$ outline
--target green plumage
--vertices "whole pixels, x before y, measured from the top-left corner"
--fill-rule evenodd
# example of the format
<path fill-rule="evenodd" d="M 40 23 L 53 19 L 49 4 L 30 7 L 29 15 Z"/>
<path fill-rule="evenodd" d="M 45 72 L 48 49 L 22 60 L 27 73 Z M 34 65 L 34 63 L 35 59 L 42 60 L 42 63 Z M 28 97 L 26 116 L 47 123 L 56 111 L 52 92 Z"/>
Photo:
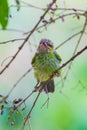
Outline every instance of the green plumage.
<path fill-rule="evenodd" d="M 58 55 L 54 49 L 52 41 L 51 41 L 47 39 L 43 39 L 41 40 L 36 53 L 32 60 L 32 63 L 31 63 L 34 69 L 34 73 L 35 77 L 40 84 L 40 86 L 43 86 L 46 81 L 48 80 L 50 81 L 46 82 L 48 83 L 46 85 L 45 83 L 44 90 L 46 93 L 53 92 L 54 92 L 55 87 L 54 82 L 54 80 L 53 79 L 49 79 L 52 74 L 53 76 L 53 73 L 57 70 L 56 76 L 61 76 L 61 70 L 59 70 L 58 69 L 60 66 L 61 61 L 61 57 Z"/>
<path fill-rule="evenodd" d="M 60 56 L 56 53 L 48 52 L 50 53 L 43 54 L 45 53 L 40 53 L 36 54 L 32 60 L 32 65 L 34 68 L 34 72 L 35 76 L 39 82 L 45 81 L 49 79 L 49 78 L 53 73 L 54 72 L 60 67 L 60 64 L 61 60 Z M 61 74 L 61 70 L 58 71 L 59 77 Z"/>

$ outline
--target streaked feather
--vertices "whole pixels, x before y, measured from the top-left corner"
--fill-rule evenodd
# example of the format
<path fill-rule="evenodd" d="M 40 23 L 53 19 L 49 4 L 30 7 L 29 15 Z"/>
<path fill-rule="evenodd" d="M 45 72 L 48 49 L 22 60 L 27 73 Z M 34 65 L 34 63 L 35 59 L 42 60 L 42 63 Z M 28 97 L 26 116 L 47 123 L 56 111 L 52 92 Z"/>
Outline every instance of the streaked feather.
<path fill-rule="evenodd" d="M 53 53 L 49 53 L 51 52 L 44 54 L 45 53 L 40 53 L 36 54 L 32 60 L 32 65 L 34 68 L 34 72 L 35 76 L 40 82 L 48 80 L 49 78 L 53 73 L 55 71 L 60 67 L 60 59 L 58 59 L 57 54 Z"/>

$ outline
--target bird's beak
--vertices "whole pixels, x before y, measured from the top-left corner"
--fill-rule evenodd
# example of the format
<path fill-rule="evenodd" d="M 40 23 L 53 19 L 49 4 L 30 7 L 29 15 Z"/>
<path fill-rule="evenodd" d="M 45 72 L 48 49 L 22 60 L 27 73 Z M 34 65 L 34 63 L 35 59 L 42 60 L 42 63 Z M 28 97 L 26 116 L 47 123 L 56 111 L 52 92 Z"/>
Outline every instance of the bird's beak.
<path fill-rule="evenodd" d="M 49 50 L 53 50 L 53 48 L 49 46 L 48 45 Z"/>

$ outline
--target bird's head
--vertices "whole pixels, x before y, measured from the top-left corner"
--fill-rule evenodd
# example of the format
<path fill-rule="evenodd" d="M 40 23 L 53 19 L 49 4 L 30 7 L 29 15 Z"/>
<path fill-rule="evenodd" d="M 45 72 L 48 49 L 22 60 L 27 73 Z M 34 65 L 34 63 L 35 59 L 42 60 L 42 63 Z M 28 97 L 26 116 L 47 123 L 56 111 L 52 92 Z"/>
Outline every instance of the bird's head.
<path fill-rule="evenodd" d="M 38 52 L 43 53 L 48 52 L 52 52 L 54 49 L 53 42 L 51 40 L 47 39 L 42 39 L 39 44 L 38 51 Z"/>

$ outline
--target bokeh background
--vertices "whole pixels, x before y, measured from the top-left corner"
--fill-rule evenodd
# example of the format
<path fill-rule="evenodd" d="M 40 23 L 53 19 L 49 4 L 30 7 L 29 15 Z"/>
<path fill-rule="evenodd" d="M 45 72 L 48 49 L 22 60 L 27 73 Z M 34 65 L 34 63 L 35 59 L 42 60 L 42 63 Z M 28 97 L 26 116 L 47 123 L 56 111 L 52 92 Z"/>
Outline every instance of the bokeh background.
<path fill-rule="evenodd" d="M 72 67 L 67 78 L 64 83 L 64 86 L 61 94 L 59 91 L 63 83 L 60 78 L 55 78 L 56 90 L 53 94 L 49 94 L 50 99 L 48 109 L 46 104 L 41 110 L 42 106 L 47 99 L 47 95 L 44 93 L 42 93 L 31 115 L 31 125 L 33 130 L 87 130 L 87 53 L 86 51 L 74 60 Z M 65 18 L 63 23 L 61 19 L 50 25 L 47 30 L 43 29 L 41 33 L 35 32 L 31 37 L 28 43 L 24 47 L 14 61 L 10 66 L 0 77 L 0 94 L 5 95 L 7 94 L 16 82 L 31 66 L 31 62 L 32 58 L 35 53 L 36 49 L 41 38 L 46 38 L 51 39 L 54 43 L 55 47 L 72 35 L 81 30 L 85 20 L 83 16 L 79 20 L 71 16 Z M 18 38 L 23 38 L 27 36 L 24 33 L 31 30 L 35 25 L 40 17 L 43 13 L 43 11 L 38 9 L 29 7 L 30 6 L 26 6 L 21 7 L 20 11 L 17 11 L 17 8 L 15 6 L 11 6 L 10 9 L 11 18 L 9 18 L 9 22 L 6 30 L 0 30 L 0 42 Z M 20 113 L 16 114 L 9 120 L 8 119 L 9 114 L 9 110 L 5 110 L 3 116 L 0 115 L 0 130 L 19 130 L 23 123 L 23 115 L 27 114 L 30 109 L 35 98 L 36 94 L 33 94 L 31 98 L 26 102 L 26 111 L 21 114 Z M 15 99 L 22 98 L 26 97 L 33 89 L 36 83 L 33 73 L 33 71 L 31 71 L 17 86 L 11 94 L 8 99 L 10 103 L 8 107 L 13 104 L 11 102 Z M 6 57 L 12 56 L 17 50 L 20 45 L 21 45 L 22 41 L 16 41 L 18 42 L 13 42 L 6 44 L 0 44 L 0 65 Z M 69 41 L 64 45 L 56 51 L 61 55 L 62 59 L 62 63 L 66 62 L 72 55 L 79 36 Z M 63 0 L 58 0 L 58 6 L 60 7 L 73 8 L 77 8 L 87 10 L 87 0 L 69 0 L 71 1 Z M 42 8 L 47 7 L 47 4 L 51 2 L 50 0 L 25 0 L 25 2 L 30 2 L 28 3 Z M 87 34 L 85 34 L 82 39 L 78 48 L 78 51 L 85 47 L 87 44 Z M 0 70 L 7 64 L 10 59 L 9 57 L 3 64 L 3 66 L 0 66 Z M 9 0 L 10 6 L 15 4 L 14 0 Z M 63 70 L 63 77 L 67 69 L 66 66 Z M 28 123 L 24 129 L 27 130 L 29 129 Z M 10 125 L 13 120 L 15 124 L 12 126 Z"/>

